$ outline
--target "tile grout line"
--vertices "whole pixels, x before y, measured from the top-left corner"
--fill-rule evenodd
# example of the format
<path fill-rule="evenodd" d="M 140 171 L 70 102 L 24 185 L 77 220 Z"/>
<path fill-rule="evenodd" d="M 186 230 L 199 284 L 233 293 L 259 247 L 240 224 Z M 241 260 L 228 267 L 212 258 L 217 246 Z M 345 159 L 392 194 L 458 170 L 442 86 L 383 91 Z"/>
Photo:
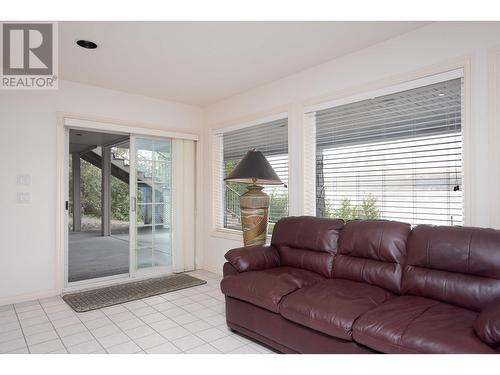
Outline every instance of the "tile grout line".
<path fill-rule="evenodd" d="M 129 338 L 130 342 L 131 341 L 141 349 L 141 351 L 147 351 L 139 345 L 137 343 L 133 338 L 128 335 L 124 329 L 123 329 L 104 312 L 102 313 L 110 320 L 112 325 L 116 327 L 119 331 Z M 121 304 L 124 308 L 138 319 L 143 323 L 150 328 L 156 333 L 180 350 L 177 346 L 167 339 L 158 331 L 142 320 L 140 316 L 136 315 L 132 310 Z M 93 334 L 89 328 L 89 330 L 92 336 L 94 336 L 101 346 L 102 346 L 97 338 Z M 153 308 L 154 310 L 163 315 L 160 311 L 156 310 L 153 306 L 147 305 Z M 125 343 L 120 343 L 109 347 L 111 348 Z M 103 337 L 108 337 L 114 334 L 111 334 Z M 103 349 L 108 353 L 107 349 L 103 347 Z M 171 319 L 164 315 L 165 318 L 171 320 Z M 135 301 L 141 301 L 145 303 L 142 299 Z M 84 322 L 82 322 L 86 327 L 88 329 Z M 95 311 L 102 311 L 99 309 Z M 133 319 L 123 320 L 126 321 Z M 165 302 L 169 302 L 166 299 Z M 155 348 L 153 347 L 148 349 Z M 160 344 L 159 346 L 164 344 Z M 160 296 L 162 295 L 157 295 Z M 146 297 L 149 298 L 151 297 Z M 147 314 L 150 315 L 152 314 Z M 144 336 L 145 337 L 148 335 Z"/>
<path fill-rule="evenodd" d="M 140 316 L 136 315 L 133 311 L 124 306 L 125 308 L 149 327 L 155 332 L 165 339 L 175 347 L 180 350 L 181 353 L 187 353 L 180 348 L 172 341 L 164 337 L 161 332 L 152 327 L 150 324 L 143 321 Z M 190 335 L 194 335 L 204 342 L 204 343 L 196 346 L 188 350 L 194 349 L 206 344 L 213 346 L 209 342 L 200 337 L 194 332 L 188 330 Z M 173 304 L 178 308 L 184 311 L 188 314 L 192 314 L 185 309 L 182 306 L 176 305 L 173 299 L 172 301 L 164 300 Z M 165 316 L 165 318 L 176 323 L 179 327 L 183 327 L 172 319 L 164 315 L 161 311 L 157 310 L 154 306 L 149 306 L 161 314 Z M 188 296 L 184 296 L 183 294 L 184 298 L 188 298 L 195 303 L 197 302 L 193 300 Z M 147 349 L 151 349 L 163 345 L 162 343 L 158 345 Z M 207 322 L 205 323 L 209 324 L 212 328 L 217 328 L 211 324 Z M 189 336 L 187 335 L 180 338 L 179 339 Z M 204 320 L 199 318 L 196 320 Z M 132 338 L 130 339 L 135 342 Z M 215 347 L 213 348 L 218 350 Z M 128 335 L 124 332 L 128 337 Z M 152 314 L 147 314 L 150 315 Z"/>
<path fill-rule="evenodd" d="M 101 343 L 97 337 L 93 334 L 92 330 L 88 327 L 87 326 L 84 321 L 82 321 L 78 315 L 79 314 L 75 312 L 78 319 L 85 327 L 92 336 L 94 339 L 102 349 L 103 350 L 108 354 L 110 354 L 107 350 Z M 108 320 L 109 318 L 105 313 L 100 310 L 102 309 L 94 310 L 96 311 L 101 311 L 101 313 L 103 313 Z M 94 319 L 91 320 L 93 320 L 100 319 L 98 318 Z M 112 334 L 108 335 L 111 336 Z M 86 342 L 90 342 L 90 339 L 89 341 Z M 113 322 L 112 322 L 113 324 L 115 323 Z M 104 337 L 109 337 L 107 336 L 106 336 Z M 88 354 L 93 354 L 91 353 L 90 353 Z"/>
<path fill-rule="evenodd" d="M 79 317 L 77 312 L 72 309 L 69 305 L 65 303 L 65 301 L 61 299 L 65 304 L 67 306 L 75 313 L 75 316 L 79 321 L 87 330 L 97 342 L 101 348 L 107 352 L 106 350 L 99 341 L 92 333 L 91 331 Z M 50 318 L 48 318 L 55 330 L 63 345 L 68 353 L 69 354 L 71 354 L 69 350 L 68 349 L 72 346 L 66 347 L 62 338 L 53 324 Z M 90 339 L 89 341 L 85 341 L 78 344 L 72 345 L 75 346 L 87 343 L 91 341 Z M 74 334 L 79 334 L 78 332 Z M 87 354 L 91 354 L 93 353 L 89 353 Z M 59 327 L 62 328 L 64 327 Z M 70 336 L 72 335 L 67 335 Z"/>
<path fill-rule="evenodd" d="M 46 311 L 41 302 L 39 301 L 41 300 L 37 300 L 46 316 L 53 328 L 60 341 L 67 353 L 69 353 L 68 349 L 64 343 L 64 342 L 59 334 L 59 333 L 53 323 Z M 44 342 L 47 342 L 51 340 L 48 340 Z M 49 352 L 48 354 L 50 354 Z"/>
<path fill-rule="evenodd" d="M 176 348 L 180 350 L 180 352 L 184 352 L 182 350 L 171 341 L 167 339 L 162 335 L 160 331 L 158 331 L 154 328 L 148 323 L 144 322 L 141 318 L 141 317 L 137 316 L 133 311 L 129 310 L 134 316 L 140 320 L 150 328 L 156 333 L 173 345 Z M 167 319 L 171 321 L 180 326 L 180 325 L 168 317 L 163 314 L 163 313 L 152 306 L 149 307 L 151 307 L 159 313 L 161 314 Z M 141 349 L 148 355 L 147 350 L 152 349 L 159 346 L 164 344 L 159 344 L 159 345 L 146 349 L 142 349 L 142 346 Z M 170 301 L 164 300 L 167 302 L 172 302 Z M 124 333 L 130 338 L 125 332 Z M 132 338 L 131 340 L 135 342 Z M 136 345 L 140 346 L 136 343 Z M 152 314 L 147 314 L 150 315 Z"/>
<path fill-rule="evenodd" d="M 129 336 L 123 329 L 104 312 L 100 309 L 92 310 L 94 311 L 101 311 L 105 316 L 105 317 L 111 321 L 111 325 L 115 326 L 118 330 L 130 339 L 133 343 L 137 345 L 137 344 L 134 339 Z M 99 340 L 86 325 L 80 318 L 78 318 L 103 349 L 106 353 L 110 354 L 106 348 L 101 344 Z M 113 345 L 108 348 L 111 348 L 115 346 L 124 344 L 125 343 L 121 343 L 119 344 Z M 110 334 L 102 337 L 103 338 L 108 337 L 113 335 L 113 333 Z M 134 316 L 133 312 L 127 309 L 127 311 L 131 312 Z M 144 324 L 149 326 L 147 323 L 143 322 Z M 143 349 L 142 348 L 138 345 L 141 349 L 142 351 Z M 121 305 L 125 308 L 127 308 L 125 306 Z M 95 329 L 97 329 L 102 327 L 98 327 Z M 127 319 L 129 320 L 124 320 L 127 321 L 132 319 Z M 98 319 L 97 317 L 96 319 L 92 319 L 94 320 Z M 136 317 L 140 319 L 140 318 L 136 316 Z"/>
<path fill-rule="evenodd" d="M 119 304 L 122 306 L 136 318 L 140 320 L 145 325 L 152 329 L 155 333 L 157 333 L 173 345 L 178 349 L 180 350 L 180 348 L 179 348 L 169 340 L 162 336 L 160 332 L 156 330 L 147 323 L 145 322 L 137 315 L 131 310 L 122 304 Z M 124 329 L 123 329 L 104 312 L 103 313 L 119 331 L 129 338 L 132 342 L 140 348 L 141 348 L 141 351 L 146 351 L 139 345 L 138 345 L 136 341 L 126 333 Z M 114 345 L 109 347 L 111 348 L 115 346 L 125 344 L 123 343 L 122 343 Z M 141 301 L 145 303 L 142 299 L 138 300 L 135 301 Z M 171 319 L 167 317 L 164 315 L 166 319 L 172 320 Z M 155 309 L 157 312 L 161 314 L 161 311 L 159 311 Z M 106 348 L 103 347 L 106 352 L 108 352 Z M 107 337 L 112 335 L 114 334 L 109 335 L 103 337 Z M 154 308 L 153 306 L 147 305 L 150 307 Z M 95 311 L 101 311 L 101 309 L 99 309 Z M 129 319 L 127 320 L 123 320 L 126 321 L 131 320 L 133 319 Z M 92 333 L 91 331 L 90 333 L 95 337 Z M 97 338 L 95 340 L 99 341 Z M 111 316 L 113 315 L 115 314 L 111 314 Z M 102 344 L 98 343 L 102 346 Z M 167 302 L 169 301 L 164 300 Z M 157 295 L 160 296 L 162 295 Z M 149 298 L 151 297 L 146 297 Z M 147 314 L 150 315 L 152 314 Z M 148 335 L 144 336 L 145 337 Z"/>
<path fill-rule="evenodd" d="M 212 347 L 216 350 L 220 352 L 217 348 L 213 347 L 210 342 L 198 336 L 196 332 L 192 332 L 188 330 L 189 331 L 189 335 L 193 335 L 203 341 L 203 343 L 185 351 L 178 347 L 174 342 L 167 339 L 167 341 L 174 345 L 178 349 L 179 349 L 181 353 L 185 353 L 190 350 L 200 347 L 207 344 Z M 171 301 L 166 301 L 172 303 L 178 308 L 184 311 L 188 314 L 192 314 L 180 305 L 175 304 L 174 300 Z M 202 319 L 201 317 L 194 321 L 203 321 L 208 324 L 212 328 L 218 328 L 212 324 L 209 323 Z M 177 324 L 178 326 L 183 327 L 172 319 L 164 315 L 160 310 L 156 310 L 170 320 Z M 158 331 L 152 327 L 147 323 L 146 324 L 161 336 L 165 338 L 161 333 L 161 331 Z M 197 302 L 188 296 L 184 296 L 184 298 L 188 298 L 193 301 L 193 304 Z M 188 335 L 181 337 L 177 339 L 181 339 L 188 336 Z M 204 306 L 212 311 L 209 307 Z M 153 347 L 148 349 L 153 349 Z M 137 316 L 139 319 L 141 318 Z M 159 346 L 163 344 L 157 345 Z M 209 329 L 211 328 L 206 328 Z"/>
<path fill-rule="evenodd" d="M 116 327 L 119 331 L 129 338 L 133 343 L 140 347 L 135 341 L 135 340 L 125 333 L 126 332 L 104 312 L 100 309 L 92 310 L 93 311 L 101 311 L 107 319 L 109 319 L 111 323 L 104 326 L 98 327 L 94 329 L 96 329 L 107 326 L 108 325 L 112 325 Z M 84 321 L 81 320 L 77 312 L 77 317 L 80 322 L 82 323 L 92 336 L 106 353 L 110 354 L 106 348 L 101 343 L 97 337 L 93 334 L 91 329 L 86 325 Z M 101 337 L 102 338 L 108 337 L 113 335 L 116 333 L 109 333 L 111 334 Z M 125 343 L 121 343 L 119 344 L 113 345 L 108 348 L 111 348 L 115 346 L 124 344 Z M 98 318 L 90 320 L 90 321 L 100 319 Z M 91 341 L 86 341 L 82 343 L 80 344 L 82 344 Z M 114 306 L 118 306 L 120 305 L 116 305 Z M 142 347 L 141 350 L 143 350 Z M 127 319 L 130 320 L 132 319 Z"/>
<path fill-rule="evenodd" d="M 31 354 L 31 351 L 28 345 L 22 324 L 17 311 L 15 304 L 13 304 L 13 308 L 21 330 L 25 344 L 26 344 L 26 349 L 28 350 L 28 354 Z"/>
<path fill-rule="evenodd" d="M 130 341 L 131 341 L 140 348 L 141 351 L 146 351 L 141 346 L 136 343 L 134 339 L 129 336 L 124 330 L 113 321 L 112 320 L 113 325 L 115 325 L 124 335 L 128 337 Z M 113 345 L 108 348 L 111 348 L 115 346 L 124 344 L 126 343 L 122 343 L 114 345 Z M 105 347 L 106 352 L 108 352 L 109 353 L 106 348 Z M 104 336 L 107 337 L 109 336 Z M 131 320 L 130 318 L 129 320 Z M 135 354 L 134 352 L 133 354 Z"/>

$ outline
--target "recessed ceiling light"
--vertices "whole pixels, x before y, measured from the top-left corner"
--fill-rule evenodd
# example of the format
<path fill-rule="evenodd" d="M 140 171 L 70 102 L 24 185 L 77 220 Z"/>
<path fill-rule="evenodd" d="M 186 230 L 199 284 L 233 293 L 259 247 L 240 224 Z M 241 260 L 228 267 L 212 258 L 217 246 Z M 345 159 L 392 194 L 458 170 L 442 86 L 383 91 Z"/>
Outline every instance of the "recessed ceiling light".
<path fill-rule="evenodd" d="M 97 44 L 91 41 L 85 40 L 79 40 L 75 43 L 77 43 L 77 45 L 83 48 L 90 49 L 95 49 L 97 48 Z"/>
<path fill-rule="evenodd" d="M 446 95 L 443 93 L 440 93 L 437 95 L 441 97 L 444 96 Z"/>

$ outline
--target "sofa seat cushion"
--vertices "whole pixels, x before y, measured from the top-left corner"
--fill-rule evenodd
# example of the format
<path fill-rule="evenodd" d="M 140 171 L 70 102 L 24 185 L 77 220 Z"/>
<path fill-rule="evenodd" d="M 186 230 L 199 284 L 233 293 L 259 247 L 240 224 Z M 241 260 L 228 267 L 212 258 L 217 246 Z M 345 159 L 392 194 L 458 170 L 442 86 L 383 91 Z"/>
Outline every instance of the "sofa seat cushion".
<path fill-rule="evenodd" d="M 303 287 L 311 285 L 320 281 L 325 280 L 323 276 L 306 270 L 290 267 L 278 267 L 259 271 L 253 271 L 241 273 L 237 275 L 225 277 L 221 283 L 221 289 L 224 294 L 256 305 L 277 313 L 279 312 L 279 303 L 283 297 Z"/>
<path fill-rule="evenodd" d="M 496 353 L 493 349 L 481 341 L 474 332 L 473 325 L 478 314 L 473 311 L 427 298 L 414 296 L 404 296 L 395 298 L 368 312 L 359 318 L 353 326 L 353 337 L 355 341 L 378 351 L 389 353 L 427 353 L 431 354 L 454 353 Z"/>
<path fill-rule="evenodd" d="M 335 337 L 352 341 L 352 327 L 357 318 L 364 313 L 376 307 L 395 295 L 379 287 L 363 283 L 341 279 L 329 279 L 308 287 L 303 288 L 285 297 L 280 304 L 280 312 L 282 316 L 294 322 Z"/>

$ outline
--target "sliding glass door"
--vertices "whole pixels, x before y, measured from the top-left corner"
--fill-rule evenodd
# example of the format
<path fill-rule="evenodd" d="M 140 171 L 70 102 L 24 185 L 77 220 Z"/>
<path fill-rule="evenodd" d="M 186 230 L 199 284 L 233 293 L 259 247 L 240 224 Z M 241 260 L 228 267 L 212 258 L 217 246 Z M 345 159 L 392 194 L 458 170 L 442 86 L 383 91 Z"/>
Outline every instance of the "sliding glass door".
<path fill-rule="evenodd" d="M 92 130 L 66 128 L 66 179 L 65 183 L 66 197 L 66 271 L 66 284 L 81 285 L 92 282 L 118 279 L 129 276 L 130 260 L 129 229 L 130 225 L 129 214 L 129 135 L 125 133 L 103 132 Z"/>
<path fill-rule="evenodd" d="M 173 258 L 178 260 L 179 256 L 173 257 L 172 232 L 172 158 L 173 140 L 166 138 L 158 138 L 120 133 L 106 133 L 80 129 L 66 128 L 65 194 L 66 198 L 65 227 L 65 287 L 75 287 L 86 284 L 110 282 L 115 279 L 156 275 L 164 275 L 172 272 Z M 177 207 L 177 211 L 186 209 Z M 183 217 L 179 213 L 176 218 Z"/>
<path fill-rule="evenodd" d="M 131 186 L 131 217 L 133 221 L 131 248 L 131 263 L 135 266 L 131 273 L 164 273 L 171 269 L 172 261 L 172 183 L 171 179 L 172 173 L 172 141 L 168 139 L 151 138 L 140 136 L 132 136 L 131 140 L 132 160 L 132 170 L 131 177 L 133 182 Z"/>

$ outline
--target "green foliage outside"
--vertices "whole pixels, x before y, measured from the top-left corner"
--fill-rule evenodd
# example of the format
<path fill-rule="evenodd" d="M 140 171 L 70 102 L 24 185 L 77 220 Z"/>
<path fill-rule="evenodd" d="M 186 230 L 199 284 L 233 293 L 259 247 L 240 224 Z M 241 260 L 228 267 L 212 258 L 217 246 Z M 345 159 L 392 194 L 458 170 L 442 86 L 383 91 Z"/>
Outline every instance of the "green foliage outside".
<path fill-rule="evenodd" d="M 229 182 L 225 182 L 228 187 L 236 192 L 240 195 L 244 194 L 247 190 L 245 184 L 228 181 Z M 224 169 L 224 176 L 226 176 L 230 174 L 236 166 L 238 162 L 238 160 L 229 160 L 225 162 Z"/>
<path fill-rule="evenodd" d="M 101 217 L 101 170 L 97 167 L 86 161 L 81 159 L 81 171 L 81 203 L 84 216 L 89 216 L 99 218 Z M 111 177 L 111 189 L 112 201 L 111 208 L 113 220 L 124 221 L 129 221 L 129 185 L 114 177 Z"/>
<path fill-rule="evenodd" d="M 269 215 L 268 234 L 272 234 L 274 227 L 274 223 L 278 221 L 280 218 L 288 216 L 288 194 L 281 192 L 273 192 L 270 196 L 270 210 Z"/>
<path fill-rule="evenodd" d="M 111 209 L 111 214 L 112 220 L 125 221 L 129 221 L 129 186 L 125 183 L 117 178 L 113 177 L 111 179 L 111 194 L 112 198 Z"/>
<path fill-rule="evenodd" d="M 340 218 L 346 221 L 358 219 L 380 219 L 380 212 L 377 206 L 377 198 L 369 196 L 364 198 L 359 206 L 353 205 L 350 199 L 346 197 L 343 198 L 340 205 L 337 209 L 332 209 L 331 204 L 327 203 L 325 211 L 325 216 L 330 217 Z"/>
<path fill-rule="evenodd" d="M 275 191 L 270 194 L 270 207 L 269 220 L 276 223 L 280 218 L 288 216 L 288 194 L 282 192 L 281 190 L 277 192 Z"/>
<path fill-rule="evenodd" d="M 85 160 L 80 159 L 81 189 L 81 199 L 82 215 L 100 218 L 101 216 L 101 170 Z"/>
<path fill-rule="evenodd" d="M 360 213 L 360 218 L 363 219 L 379 219 L 380 217 L 380 211 L 378 208 L 377 203 L 377 199 L 374 197 L 368 197 L 363 199 L 362 203 L 358 210 Z"/>
<path fill-rule="evenodd" d="M 330 218 L 334 217 L 335 212 L 334 211 L 331 203 L 329 202 L 331 201 L 326 200 L 325 203 L 324 212 L 324 216 Z"/>

